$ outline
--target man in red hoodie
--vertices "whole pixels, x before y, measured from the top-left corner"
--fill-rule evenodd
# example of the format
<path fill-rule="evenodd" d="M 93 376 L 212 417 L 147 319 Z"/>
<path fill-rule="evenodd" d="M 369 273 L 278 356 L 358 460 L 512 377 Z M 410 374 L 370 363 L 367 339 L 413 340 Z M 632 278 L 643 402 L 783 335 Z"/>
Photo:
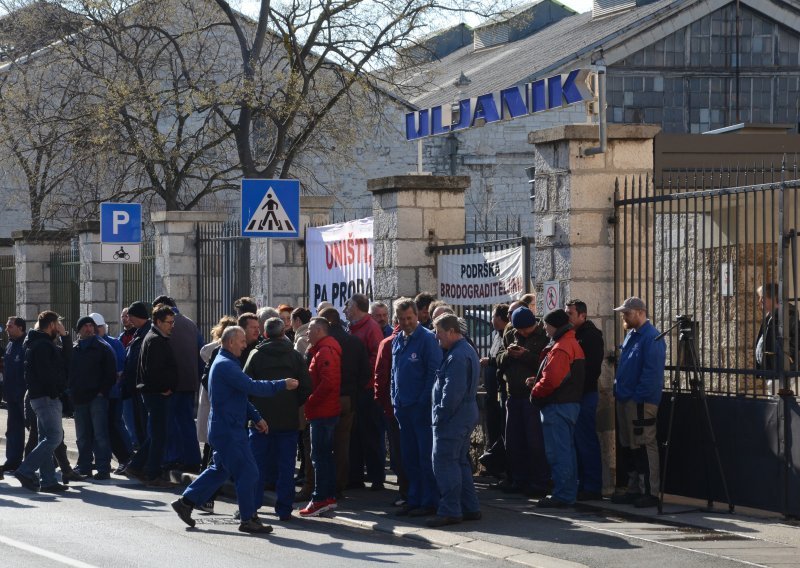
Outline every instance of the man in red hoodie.
<path fill-rule="evenodd" d="M 311 320 L 308 330 L 310 364 L 309 371 L 312 381 L 312 392 L 305 404 L 305 416 L 310 425 L 311 457 L 315 474 L 315 484 L 311 499 L 307 506 L 298 513 L 302 516 L 316 516 L 322 513 L 336 508 L 335 492 L 336 488 L 336 475 L 333 448 L 334 431 L 340 415 L 341 348 L 336 340 L 329 335 L 330 327 L 327 320 L 318 317 Z"/>
<path fill-rule="evenodd" d="M 371 484 L 371 489 L 376 491 L 384 488 L 385 468 L 384 428 L 381 410 L 374 400 L 374 384 L 373 375 L 378 354 L 379 346 L 384 337 L 380 326 L 369 313 L 369 300 L 364 294 L 355 294 L 346 303 L 344 311 L 349 323 L 350 334 L 357 338 L 365 346 L 368 357 L 369 380 L 367 384 L 359 386 L 355 400 L 356 409 L 354 426 L 351 432 L 349 459 L 350 457 L 349 486 L 364 487 L 364 468 L 366 464 L 367 477 Z"/>
<path fill-rule="evenodd" d="M 537 375 L 526 380 L 526 385 L 532 388 L 531 399 L 540 409 L 546 456 L 551 469 L 553 484 L 552 495 L 538 500 L 537 507 L 560 508 L 574 504 L 577 496 L 577 464 L 574 440 L 574 432 L 583 392 L 584 374 L 584 352 L 578 343 L 566 312 L 562 308 L 550 312 L 544 316 L 545 330 L 551 341 L 541 353 L 541 362 Z"/>

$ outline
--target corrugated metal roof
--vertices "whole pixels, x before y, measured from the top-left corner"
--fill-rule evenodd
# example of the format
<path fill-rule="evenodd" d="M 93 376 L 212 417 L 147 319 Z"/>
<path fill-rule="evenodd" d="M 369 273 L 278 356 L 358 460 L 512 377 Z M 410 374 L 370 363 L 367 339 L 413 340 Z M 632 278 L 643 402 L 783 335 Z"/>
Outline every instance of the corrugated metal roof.
<path fill-rule="evenodd" d="M 588 60 L 592 51 L 610 43 L 622 33 L 652 25 L 653 17 L 678 11 L 698 0 L 662 0 L 614 16 L 594 20 L 589 12 L 565 18 L 524 39 L 514 42 L 476 51 L 471 45 L 460 49 L 438 61 L 412 69 L 405 79 L 405 85 L 422 90 L 407 99 L 420 109 L 447 103 L 463 96 L 468 97 L 498 91 L 506 87 L 565 70 L 571 65 Z M 463 92 L 453 84 L 462 72 L 472 81 Z"/>

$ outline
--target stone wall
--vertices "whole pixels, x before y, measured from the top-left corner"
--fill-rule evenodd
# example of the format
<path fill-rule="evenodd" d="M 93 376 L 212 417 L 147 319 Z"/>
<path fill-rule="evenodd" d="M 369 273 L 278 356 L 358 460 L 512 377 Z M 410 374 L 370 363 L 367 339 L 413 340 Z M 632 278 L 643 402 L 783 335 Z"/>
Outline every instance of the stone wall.
<path fill-rule="evenodd" d="M 101 247 L 99 223 L 89 223 L 82 226 L 78 237 L 80 260 L 80 304 L 79 313 L 83 315 L 96 312 L 102 315 L 106 321 L 106 330 L 112 333 L 119 328 L 119 315 L 121 311 L 120 296 L 121 264 L 101 263 Z"/>
<path fill-rule="evenodd" d="M 614 191 L 616 178 L 626 175 L 645 174 L 652 171 L 652 140 L 659 128 L 650 126 L 627 126 L 609 125 L 607 152 L 586 158 L 582 150 L 599 145 L 597 127 L 588 125 L 568 125 L 530 133 L 529 140 L 533 145 L 536 171 L 536 190 L 533 219 L 535 244 L 533 256 L 535 286 L 537 293 L 537 311 L 544 313 L 543 282 L 556 280 L 560 285 L 561 307 L 568 298 L 579 298 L 587 304 L 589 318 L 602 330 L 608 356 L 614 353 L 614 230 L 609 220 L 614 218 Z M 600 399 L 597 424 L 603 451 L 604 477 L 604 492 L 610 492 L 614 484 L 614 418 L 612 394 L 613 365 L 606 361 L 599 383 Z"/>
<path fill-rule="evenodd" d="M 406 175 L 369 180 L 368 187 L 373 194 L 374 240 L 374 299 L 390 303 L 400 296 L 413 296 L 422 291 L 436 292 L 435 257 L 427 250 L 430 245 L 463 243 L 465 235 L 464 220 L 464 195 L 470 184 L 470 179 L 465 176 L 440 176 Z"/>

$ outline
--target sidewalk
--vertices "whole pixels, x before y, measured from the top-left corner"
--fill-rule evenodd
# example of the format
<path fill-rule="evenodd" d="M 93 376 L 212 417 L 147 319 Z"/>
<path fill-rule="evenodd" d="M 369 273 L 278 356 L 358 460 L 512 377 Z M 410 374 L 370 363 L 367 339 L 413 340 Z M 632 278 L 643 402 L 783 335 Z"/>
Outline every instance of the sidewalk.
<path fill-rule="evenodd" d="M 638 539 L 760 565 L 779 566 L 800 566 L 800 525 L 785 521 L 779 514 L 737 508 L 735 514 L 729 514 L 724 503 L 711 512 L 699 509 L 706 503 L 675 496 L 665 497 L 664 514 L 658 515 L 655 508 L 639 510 L 605 500 L 582 503 L 573 508 L 561 510 L 537 510 L 532 501 L 520 496 L 509 496 L 488 487 L 489 479 L 475 478 L 484 519 L 477 522 L 466 522 L 443 529 L 428 529 L 423 519 L 397 518 L 393 514 L 396 509 L 391 504 L 398 496 L 395 477 L 388 475 L 385 491 L 373 492 L 368 489 L 348 490 L 333 519 L 360 529 L 377 531 L 442 547 L 452 547 L 529 566 L 560 568 L 586 566 L 581 562 L 554 558 L 552 544 L 537 536 L 544 521 L 568 523 L 577 530 L 571 533 L 574 542 L 564 544 L 581 545 L 593 534 L 595 541 L 615 537 Z M 64 420 L 65 440 L 73 463 L 77 455 L 73 420 Z M 274 502 L 274 493 L 266 491 L 265 508 L 269 510 Z M 195 476 L 173 472 L 182 482 L 189 483 Z M 0 408 L 0 424 L 5 425 L 6 411 Z M 228 496 L 235 496 L 230 484 L 224 491 Z"/>

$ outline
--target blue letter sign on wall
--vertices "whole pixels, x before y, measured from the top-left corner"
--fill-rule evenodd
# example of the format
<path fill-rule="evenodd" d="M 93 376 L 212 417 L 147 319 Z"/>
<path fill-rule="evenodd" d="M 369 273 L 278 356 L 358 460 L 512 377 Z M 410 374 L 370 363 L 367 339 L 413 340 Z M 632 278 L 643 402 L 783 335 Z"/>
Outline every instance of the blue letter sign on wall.
<path fill-rule="evenodd" d="M 595 96 L 588 87 L 588 79 L 591 72 L 587 69 L 578 69 L 568 73 L 534 81 L 521 86 L 510 87 L 497 93 L 490 93 L 458 101 L 458 114 L 457 123 L 452 121 L 455 117 L 450 113 L 451 103 L 409 113 L 405 115 L 406 139 L 413 140 L 447 133 L 453 131 L 550 110 L 582 102 L 593 100 Z"/>

